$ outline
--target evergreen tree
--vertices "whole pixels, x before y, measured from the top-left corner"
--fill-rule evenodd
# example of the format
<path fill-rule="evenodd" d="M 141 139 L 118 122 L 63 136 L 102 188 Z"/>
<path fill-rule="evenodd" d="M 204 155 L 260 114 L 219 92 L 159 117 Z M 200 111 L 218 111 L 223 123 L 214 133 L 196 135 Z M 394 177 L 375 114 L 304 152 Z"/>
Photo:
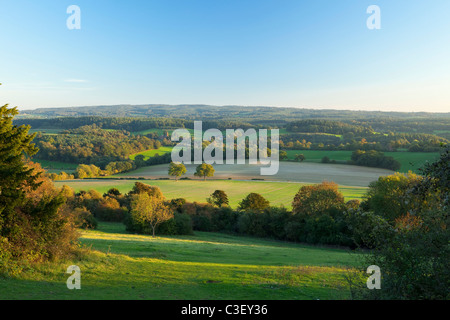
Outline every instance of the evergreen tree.
<path fill-rule="evenodd" d="M 0 235 L 7 236 L 15 215 L 15 208 L 24 204 L 25 200 L 25 187 L 34 190 L 40 186 L 37 180 L 41 174 L 35 174 L 33 168 L 26 166 L 24 159 L 37 153 L 38 149 L 31 142 L 36 134 L 28 134 L 30 126 L 17 126 L 13 125 L 13 117 L 18 114 L 17 108 L 8 108 L 8 104 L 0 107 Z"/>

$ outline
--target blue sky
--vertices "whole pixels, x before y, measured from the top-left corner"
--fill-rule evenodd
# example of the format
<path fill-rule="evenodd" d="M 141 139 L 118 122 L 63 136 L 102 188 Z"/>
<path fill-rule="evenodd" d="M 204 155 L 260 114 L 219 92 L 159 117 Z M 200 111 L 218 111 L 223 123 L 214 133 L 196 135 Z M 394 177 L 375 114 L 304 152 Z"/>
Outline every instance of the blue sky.
<path fill-rule="evenodd" d="M 421 1 L 417 0 L 326 0 L 303 1 L 299 0 L 148 0 L 144 1 L 64 0 L 0 0 L 0 99 L 0 104 L 8 103 L 21 109 L 52 107 L 122 104 L 196 104 L 274 106 L 363 110 L 419 111 L 450 112 L 450 0 Z M 381 30 L 369 30 L 366 26 L 367 8 L 374 3 L 381 8 Z M 81 30 L 69 30 L 66 26 L 68 5 L 78 5 L 81 10 Z"/>

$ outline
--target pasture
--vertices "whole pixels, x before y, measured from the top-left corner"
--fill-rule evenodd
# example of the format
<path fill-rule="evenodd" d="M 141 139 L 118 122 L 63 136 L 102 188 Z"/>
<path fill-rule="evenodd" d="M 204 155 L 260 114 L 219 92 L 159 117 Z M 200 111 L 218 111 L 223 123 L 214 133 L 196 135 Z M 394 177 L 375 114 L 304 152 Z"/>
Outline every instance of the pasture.
<path fill-rule="evenodd" d="M 420 168 L 427 162 L 433 162 L 439 157 L 439 153 L 435 152 L 434 153 L 414 152 L 384 152 L 385 155 L 391 157 L 400 162 L 401 166 L 399 172 L 406 173 L 410 171 L 418 173 Z M 320 163 L 323 157 L 327 156 L 331 160 L 335 160 L 338 162 L 345 162 L 351 159 L 352 151 L 343 151 L 309 150 L 286 150 L 289 160 L 294 160 L 296 154 L 302 154 L 306 157 L 305 162 L 309 162 Z"/>
<path fill-rule="evenodd" d="M 20 279 L 10 278 L 0 278 L 0 299 L 16 299 L 57 300 L 61 299 L 86 300 L 120 299 L 144 300 L 180 300 L 185 299 L 202 300 L 206 299 L 229 300 L 294 300 L 351 299 L 346 276 L 357 263 L 358 255 L 346 250 L 309 246 L 298 244 L 221 234 L 197 232 L 191 236 L 156 237 L 128 234 L 122 224 L 102 223 L 97 231 L 82 231 L 81 240 L 82 244 L 91 249 L 79 257 L 56 263 L 51 262 L 35 266 L 21 275 Z M 78 265 L 81 270 L 81 290 L 68 290 L 65 284 L 69 275 L 65 273 L 69 265 Z"/>
<path fill-rule="evenodd" d="M 161 156 L 167 153 L 171 153 L 172 151 L 172 147 L 159 147 L 161 148 L 157 149 L 148 150 L 134 154 L 130 156 L 130 159 L 133 160 L 139 155 L 143 155 L 145 160 L 149 159 L 150 157 L 154 157 L 157 153 L 160 157 Z"/>
<path fill-rule="evenodd" d="M 50 173 L 54 173 L 58 174 L 62 171 L 66 172 L 67 173 L 71 173 L 75 171 L 78 165 L 78 164 L 73 163 L 69 163 L 58 161 L 51 161 L 49 160 L 37 159 L 36 158 L 32 160 L 40 164 L 41 164 L 42 168 L 46 170 L 46 171 Z"/>

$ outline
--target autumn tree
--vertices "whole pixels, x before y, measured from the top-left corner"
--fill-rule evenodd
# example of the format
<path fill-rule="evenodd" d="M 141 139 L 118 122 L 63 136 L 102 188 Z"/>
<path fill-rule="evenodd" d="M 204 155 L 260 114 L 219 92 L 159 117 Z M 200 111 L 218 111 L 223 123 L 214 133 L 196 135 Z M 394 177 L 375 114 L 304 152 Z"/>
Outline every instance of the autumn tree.
<path fill-rule="evenodd" d="M 338 185 L 332 182 L 323 182 L 319 184 L 301 187 L 297 194 L 295 196 L 292 205 L 294 215 L 295 214 L 307 215 L 312 216 L 331 212 L 331 210 L 338 210 L 343 209 L 345 204 L 343 195 L 338 189 Z"/>
<path fill-rule="evenodd" d="M 198 166 L 197 165 L 196 171 L 194 174 L 195 176 L 202 177 L 206 180 L 206 177 L 213 177 L 215 172 L 215 170 L 213 166 L 209 164 L 204 163 Z"/>
<path fill-rule="evenodd" d="M 169 169 L 168 174 L 171 176 L 175 176 L 176 181 L 177 181 L 179 177 L 183 175 L 187 172 L 186 168 L 183 163 L 178 164 L 173 162 L 171 162 L 169 166 Z"/>
<path fill-rule="evenodd" d="M 150 196 L 148 193 L 140 193 L 135 195 L 134 194 L 131 206 L 131 217 L 134 222 L 143 225 L 147 225 L 151 228 L 153 237 L 155 237 L 156 227 L 162 223 L 169 220 L 173 218 L 174 216 L 169 207 L 165 204 L 163 200 L 159 198 Z"/>
<path fill-rule="evenodd" d="M 155 186 L 153 186 L 139 182 L 136 182 L 133 188 L 129 193 L 130 197 L 132 195 L 143 193 L 147 193 L 150 197 L 156 197 L 156 198 L 164 200 L 164 196 L 160 188 Z"/>

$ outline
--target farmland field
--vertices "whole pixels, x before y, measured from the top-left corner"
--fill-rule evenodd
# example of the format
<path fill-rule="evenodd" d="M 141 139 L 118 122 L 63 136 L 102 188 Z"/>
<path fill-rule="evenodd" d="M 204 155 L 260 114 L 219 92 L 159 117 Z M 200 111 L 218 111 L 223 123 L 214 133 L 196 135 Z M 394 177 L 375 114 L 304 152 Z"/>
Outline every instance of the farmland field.
<path fill-rule="evenodd" d="M 357 255 L 347 250 L 325 248 L 253 238 L 211 233 L 197 232 L 191 236 L 156 237 L 127 234 L 122 224 L 102 223 L 97 231 L 82 231 L 81 242 L 93 250 L 81 259 L 67 260 L 58 264 L 49 262 L 38 266 L 22 274 L 20 279 L 8 278 L 0 278 L 0 299 L 134 299 L 158 299 L 171 300 L 190 299 L 194 300 L 213 299 L 229 299 L 238 300 L 249 299 L 290 300 L 351 299 L 345 276 L 357 262 Z M 69 265 L 78 265 L 82 271 L 81 290 L 67 290 L 66 283 L 68 276 L 65 272 Z"/>
<path fill-rule="evenodd" d="M 393 158 L 401 163 L 401 167 L 399 172 L 406 173 L 410 170 L 417 173 L 419 168 L 421 168 L 427 161 L 432 162 L 436 160 L 439 156 L 439 153 L 409 152 L 384 152 L 385 155 Z M 310 150 L 286 150 L 289 160 L 294 160 L 296 154 L 303 154 L 306 158 L 305 162 L 313 162 L 317 163 L 321 162 L 322 158 L 326 156 L 333 160 L 345 162 L 351 159 L 352 151 L 332 151 Z"/>
<path fill-rule="evenodd" d="M 161 188 L 164 195 L 167 199 L 179 198 L 182 197 L 189 201 L 206 202 L 206 200 L 214 191 L 219 189 L 225 191 L 228 195 L 231 207 L 236 208 L 239 202 L 248 194 L 252 192 L 260 193 L 263 196 L 274 206 L 283 205 L 290 209 L 293 198 L 303 184 L 301 183 L 276 182 L 250 181 L 208 180 L 207 181 L 195 180 L 181 180 L 177 182 L 173 180 L 138 180 L 138 181 Z M 59 181 L 54 182 L 56 186 L 68 185 L 76 191 L 93 189 L 98 191 L 103 194 L 111 188 L 115 187 L 123 193 L 129 192 L 132 188 L 137 180 L 122 180 L 96 179 L 94 180 L 81 180 Z M 357 187 L 339 186 L 339 190 L 343 193 L 346 201 L 354 199 L 361 199 L 367 189 L 363 187 Z"/>
<path fill-rule="evenodd" d="M 171 153 L 172 149 L 172 147 L 161 147 L 158 149 L 148 150 L 134 154 L 130 156 L 130 159 L 134 160 L 138 155 L 143 155 L 145 160 L 149 159 L 150 157 L 154 157 L 157 153 L 160 157 L 161 156 L 167 153 Z"/>
<path fill-rule="evenodd" d="M 391 175 L 395 172 L 383 169 L 339 164 L 333 164 L 284 162 L 280 162 L 278 174 L 271 176 L 262 176 L 260 171 L 261 165 L 254 165 L 246 164 L 240 165 L 236 164 L 232 165 L 214 165 L 215 170 L 214 179 L 226 179 L 241 180 L 262 179 L 266 181 L 301 182 L 306 183 L 320 183 L 323 181 L 332 181 L 340 185 L 351 186 L 367 187 L 369 183 L 377 179 L 381 176 Z M 164 164 L 140 168 L 131 172 L 116 175 L 113 177 L 130 178 L 136 178 L 143 177 L 149 179 L 168 178 L 168 164 Z M 194 179 L 199 179 L 193 176 L 197 165 L 186 165 L 187 171 L 185 176 Z"/>
<path fill-rule="evenodd" d="M 62 171 L 66 171 L 64 172 L 70 173 L 76 170 L 78 164 L 62 162 L 58 161 L 54 161 L 39 159 L 34 159 L 32 160 L 40 164 L 41 164 L 42 168 L 44 168 L 47 172 L 51 173 L 55 173 L 59 174 Z"/>

